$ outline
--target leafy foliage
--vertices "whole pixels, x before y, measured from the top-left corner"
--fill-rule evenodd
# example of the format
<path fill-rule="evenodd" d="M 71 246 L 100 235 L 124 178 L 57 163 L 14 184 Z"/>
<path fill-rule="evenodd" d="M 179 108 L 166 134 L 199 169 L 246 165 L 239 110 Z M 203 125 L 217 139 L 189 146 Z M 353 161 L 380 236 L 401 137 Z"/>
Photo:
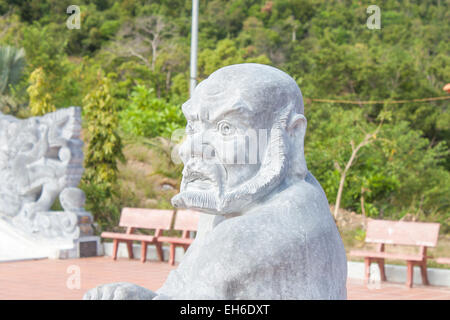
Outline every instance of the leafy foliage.
<path fill-rule="evenodd" d="M 125 161 L 122 151 L 122 142 L 117 132 L 118 124 L 118 118 L 116 108 L 112 99 L 109 79 L 99 74 L 100 78 L 97 85 L 84 99 L 83 109 L 85 118 L 87 122 L 87 132 L 89 139 L 85 161 L 85 174 L 83 178 L 87 192 L 89 201 L 91 208 L 99 223 L 109 224 L 113 222 L 118 213 L 117 207 L 112 206 L 117 180 L 117 161 Z M 109 209 L 112 207 L 116 209 L 112 213 Z"/>
<path fill-rule="evenodd" d="M 420 216 L 437 212 L 449 212 L 450 201 L 443 194 L 450 192 L 450 188 L 447 178 L 449 174 L 442 166 L 443 162 L 448 155 L 448 148 L 443 141 L 432 149 L 428 140 L 422 137 L 420 132 L 410 129 L 407 122 L 384 124 L 373 143 L 361 149 L 347 177 L 342 203 L 342 207 L 361 212 L 360 201 L 363 187 L 366 203 L 366 213 L 372 217 L 388 217 L 399 218 L 408 212 Z M 309 114 L 307 139 L 305 151 L 309 168 L 319 179 L 327 195 L 336 195 L 340 177 L 339 171 L 336 166 L 344 167 L 352 151 L 350 140 L 360 141 L 365 133 L 373 131 L 375 125 L 366 123 L 363 109 L 353 109 L 347 110 L 339 105 L 314 105 Z"/>
<path fill-rule="evenodd" d="M 30 98 L 29 106 L 32 115 L 36 116 L 45 114 L 56 110 L 55 106 L 51 104 L 51 97 L 48 91 L 48 82 L 45 77 L 44 70 L 40 67 L 31 73 L 29 81 L 30 85 L 27 90 Z"/>
<path fill-rule="evenodd" d="M 10 89 L 10 87 L 16 84 L 20 81 L 22 74 L 23 69 L 25 65 L 25 52 L 23 48 L 19 49 L 9 46 L 0 46 L 0 95 L 7 94 Z"/>
<path fill-rule="evenodd" d="M 120 114 L 120 123 L 124 132 L 137 136 L 152 137 L 164 136 L 169 137 L 174 130 L 184 127 L 185 123 L 184 116 L 182 115 L 180 107 L 166 102 L 162 99 L 156 98 L 153 88 L 149 89 L 141 85 L 136 86 L 131 94 L 131 102 L 128 108 L 124 109 Z"/>
<path fill-rule="evenodd" d="M 23 48 L 19 49 L 11 46 L 0 46 L 0 111 L 6 112 L 16 111 L 18 107 L 17 102 L 14 96 L 15 91 L 15 87 L 20 81 L 23 76 L 23 70 L 25 66 L 25 52 Z"/>
<path fill-rule="evenodd" d="M 233 41 L 229 39 L 225 39 L 218 42 L 217 46 L 214 50 L 206 49 L 200 53 L 198 62 L 200 78 L 203 79 L 216 70 L 227 65 L 248 62 L 267 64 L 271 61 L 264 55 L 260 55 L 256 57 L 248 56 L 244 49 L 239 49 Z"/>
<path fill-rule="evenodd" d="M 179 180 L 178 183 L 181 181 L 180 176 L 181 178 L 183 167 L 181 161 L 176 163 L 173 161 L 172 157 L 174 150 L 174 142 L 166 138 L 162 137 L 158 137 L 144 141 L 144 145 L 146 145 L 156 152 L 158 156 L 157 168 L 154 172 L 154 174 L 158 174 L 164 177 L 175 179 Z"/>
<path fill-rule="evenodd" d="M 309 168 L 323 186 L 330 202 L 335 200 L 341 178 L 337 166 L 344 168 L 352 152 L 351 141 L 358 143 L 384 119 L 383 125 L 374 140 L 359 151 L 345 179 L 342 206 L 375 217 L 400 218 L 408 212 L 424 220 L 433 220 L 443 223 L 442 231 L 450 228 L 449 206 L 450 162 L 448 143 L 450 136 L 450 118 L 447 101 L 417 102 L 394 104 L 388 101 L 443 96 L 442 87 L 450 81 L 449 1 L 403 1 L 385 0 L 379 3 L 381 10 L 381 30 L 369 30 L 366 26 L 368 5 L 356 0 L 335 1 L 315 0 L 211 0 L 200 3 L 199 26 L 199 82 L 224 65 L 246 62 L 258 62 L 273 65 L 292 75 L 302 89 L 308 126 L 305 149 Z M 121 132 L 131 138 L 169 136 L 171 131 L 185 124 L 179 107 L 189 96 L 189 58 L 191 2 L 179 0 L 146 1 L 142 0 L 81 0 L 77 2 L 81 9 L 81 30 L 70 30 L 65 27 L 66 9 L 70 2 L 65 0 L 36 0 L 22 1 L 0 0 L 0 46 L 24 47 L 27 58 L 20 77 L 13 77 L 12 86 L 1 84 L 8 92 L 2 98 L 5 112 L 22 115 L 19 111 L 31 107 L 33 98 L 27 91 L 31 74 L 42 67 L 45 84 L 39 91 L 48 94 L 46 103 L 57 108 L 82 104 L 81 97 L 90 94 L 89 102 L 83 105 L 88 138 L 92 137 L 92 158 L 84 181 L 96 189 L 91 194 L 110 201 L 111 208 L 120 204 L 101 185 L 104 180 L 117 187 L 112 178 L 115 167 L 111 153 L 105 153 L 105 141 L 108 151 L 115 150 Z M 312 102 L 313 98 L 360 101 L 383 100 L 387 103 L 349 105 Z M 92 196 L 88 203 L 107 217 L 106 209 Z M 110 78 L 107 85 L 99 85 L 97 72 L 100 68 Z M 160 167 L 167 174 L 174 168 Z M 1 65 L 0 74 L 10 73 Z M 100 90 L 94 96 L 92 88 Z"/>
<path fill-rule="evenodd" d="M 117 134 L 118 120 L 116 109 L 111 96 L 110 87 L 110 80 L 105 77 L 101 77 L 98 84 L 84 99 L 83 109 L 85 118 L 87 121 L 87 131 L 89 138 L 88 150 L 85 162 L 86 173 L 85 175 L 86 179 L 95 184 L 99 185 L 103 185 L 105 189 L 111 189 L 117 179 L 117 160 L 123 160 L 121 137 Z"/>

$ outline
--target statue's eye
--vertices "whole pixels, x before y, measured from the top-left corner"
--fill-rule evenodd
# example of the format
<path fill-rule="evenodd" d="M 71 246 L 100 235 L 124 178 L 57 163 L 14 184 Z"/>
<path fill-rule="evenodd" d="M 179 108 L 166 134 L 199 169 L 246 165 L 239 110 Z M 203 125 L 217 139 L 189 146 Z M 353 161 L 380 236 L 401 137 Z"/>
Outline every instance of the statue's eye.
<path fill-rule="evenodd" d="M 194 126 L 192 122 L 190 121 L 188 121 L 186 127 L 186 133 L 189 134 L 193 134 L 195 130 L 194 131 Z"/>
<path fill-rule="evenodd" d="M 224 136 L 228 136 L 234 134 L 235 129 L 234 128 L 231 124 L 226 121 L 220 121 L 217 126 L 218 131 Z"/>

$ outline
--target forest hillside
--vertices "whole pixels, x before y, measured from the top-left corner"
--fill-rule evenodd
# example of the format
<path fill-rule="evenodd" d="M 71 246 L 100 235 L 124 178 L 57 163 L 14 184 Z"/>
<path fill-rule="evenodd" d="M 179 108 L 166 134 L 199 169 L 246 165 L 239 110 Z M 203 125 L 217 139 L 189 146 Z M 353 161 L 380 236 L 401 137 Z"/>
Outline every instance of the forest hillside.
<path fill-rule="evenodd" d="M 367 21 L 371 14 L 366 11 L 371 2 L 351 0 L 200 0 L 198 76 L 199 82 L 221 66 L 244 62 L 257 62 L 272 65 L 285 71 L 297 80 L 305 100 L 305 112 L 308 122 L 305 151 L 309 169 L 323 186 L 330 203 L 369 217 L 395 219 L 410 215 L 415 219 L 440 222 L 444 233 L 450 232 L 450 163 L 449 152 L 450 120 L 447 95 L 442 89 L 450 80 L 450 13 L 448 0 L 376 1 L 381 13 L 380 28 L 368 28 Z M 157 174 L 163 181 L 164 189 L 177 188 L 181 171 L 179 165 L 170 164 L 170 144 L 160 137 L 170 138 L 173 131 L 184 127 L 185 121 L 179 106 L 188 98 L 191 0 L 112 0 L 76 1 L 80 9 L 80 29 L 70 29 L 65 25 L 72 12 L 66 11 L 73 0 L 0 0 L 0 112 L 20 117 L 27 117 L 74 105 L 83 107 L 86 168 L 83 186 L 88 195 L 88 209 L 94 212 L 101 228 L 116 226 L 120 207 L 127 205 L 169 206 L 169 195 L 160 196 L 160 187 L 149 186 Z M 136 174 L 136 167 L 147 175 Z M 341 199 L 337 201 L 340 188 Z"/>

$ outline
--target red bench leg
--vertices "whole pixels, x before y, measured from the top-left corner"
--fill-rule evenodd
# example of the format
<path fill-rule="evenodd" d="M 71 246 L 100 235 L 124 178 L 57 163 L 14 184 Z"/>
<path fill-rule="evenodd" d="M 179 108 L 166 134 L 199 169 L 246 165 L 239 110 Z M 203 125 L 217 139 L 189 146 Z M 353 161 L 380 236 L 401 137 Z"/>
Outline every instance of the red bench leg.
<path fill-rule="evenodd" d="M 429 285 L 429 283 L 427 275 L 427 268 L 426 261 L 424 261 L 420 266 L 421 271 L 422 281 L 424 285 Z"/>
<path fill-rule="evenodd" d="M 412 288 L 413 282 L 413 261 L 407 261 L 407 278 L 406 285 L 410 288 Z"/>
<path fill-rule="evenodd" d="M 142 263 L 146 262 L 147 252 L 147 243 L 144 241 L 142 241 L 141 244 L 141 261 Z"/>
<path fill-rule="evenodd" d="M 113 242 L 113 260 L 116 260 L 117 258 L 117 254 L 119 242 L 117 239 L 114 239 Z"/>
<path fill-rule="evenodd" d="M 365 264 L 365 284 L 367 284 L 369 283 L 370 275 L 370 271 L 371 259 L 367 257 L 364 258 Z"/>
<path fill-rule="evenodd" d="M 158 257 L 160 261 L 164 261 L 163 251 L 162 248 L 162 244 L 158 242 L 156 242 L 155 245 Z"/>
<path fill-rule="evenodd" d="M 378 259 L 378 264 L 380 272 L 380 275 L 381 281 L 387 281 L 385 272 L 385 268 L 384 259 L 380 259 L 379 261 Z"/>
<path fill-rule="evenodd" d="M 129 259 L 134 259 L 133 248 L 132 246 L 133 242 L 131 241 L 127 241 L 127 247 Z"/>
<path fill-rule="evenodd" d="M 175 261 L 175 248 L 176 248 L 175 244 L 170 244 L 170 252 L 169 263 L 170 265 L 174 265 Z"/>

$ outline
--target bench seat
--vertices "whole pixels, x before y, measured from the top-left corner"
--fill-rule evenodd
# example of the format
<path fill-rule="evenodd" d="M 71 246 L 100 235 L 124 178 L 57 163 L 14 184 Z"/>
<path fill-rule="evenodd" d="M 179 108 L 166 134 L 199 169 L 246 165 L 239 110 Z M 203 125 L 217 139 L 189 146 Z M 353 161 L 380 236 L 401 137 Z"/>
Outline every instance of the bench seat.
<path fill-rule="evenodd" d="M 419 255 L 406 254 L 398 253 L 378 252 L 370 251 L 354 250 L 350 252 L 350 256 L 361 257 L 379 258 L 384 259 L 401 260 L 412 261 L 423 261 L 423 256 Z"/>
<path fill-rule="evenodd" d="M 173 243 L 183 245 L 191 245 L 194 239 L 188 238 L 170 237 L 164 236 L 160 236 L 162 237 L 158 237 L 157 240 L 158 242 L 162 242 Z"/>
<path fill-rule="evenodd" d="M 131 234 L 122 233 L 108 232 L 103 232 L 101 235 L 102 238 L 114 239 L 125 240 L 136 241 L 140 241 L 153 242 L 155 239 L 155 237 L 151 235 Z"/>
<path fill-rule="evenodd" d="M 445 257 L 441 258 L 437 258 L 436 261 L 437 263 L 442 264 L 450 264 L 450 258 L 446 258 Z"/>

